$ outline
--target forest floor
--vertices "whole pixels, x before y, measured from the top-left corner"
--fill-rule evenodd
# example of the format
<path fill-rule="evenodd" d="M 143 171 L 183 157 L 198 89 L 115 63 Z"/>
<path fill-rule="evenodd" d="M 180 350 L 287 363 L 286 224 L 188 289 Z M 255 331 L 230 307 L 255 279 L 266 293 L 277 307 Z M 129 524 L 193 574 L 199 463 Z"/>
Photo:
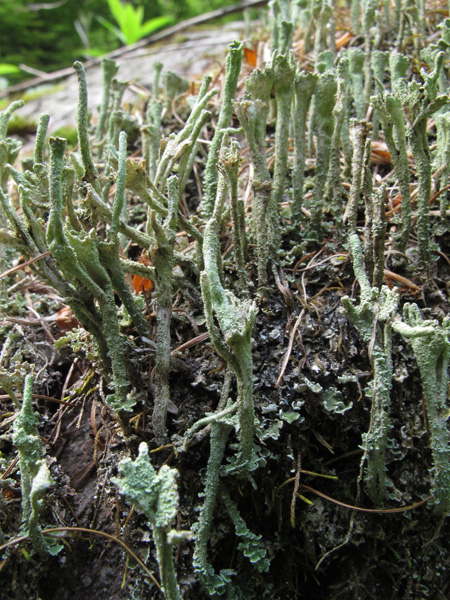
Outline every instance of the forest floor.
<path fill-rule="evenodd" d="M 322 244 L 304 242 L 286 216 L 279 260 L 273 269 L 269 296 L 258 300 L 258 313 L 252 335 L 257 466 L 246 483 L 230 478 L 228 489 L 249 529 L 260 535 L 271 563 L 267 573 L 258 573 L 239 552 L 232 526 L 219 502 L 214 519 L 208 558 L 217 570 L 233 567 L 242 598 L 324 600 L 445 600 L 450 598 L 450 534 L 448 521 L 434 514 L 429 499 L 432 480 L 430 438 L 419 372 L 410 346 L 394 331 L 392 348 L 393 368 L 389 446 L 386 457 L 388 489 L 383 508 L 373 506 L 361 480 L 362 435 L 370 425 L 370 402 L 365 393 L 373 375 L 367 346 L 345 313 L 341 298 L 360 298 L 343 228 L 332 226 Z M 133 339 L 133 360 L 140 372 L 145 400 L 138 403 L 132 416 L 133 434 L 126 439 L 106 402 L 107 380 L 87 334 L 72 321 L 61 297 L 24 267 L 8 279 L 8 296 L 4 298 L 0 324 L 2 341 L 13 334 L 14 350 L 6 367 L 19 371 L 22 362 L 35 366 L 34 409 L 39 413 L 39 429 L 54 485 L 48 492 L 41 518 L 42 528 L 59 528 L 64 549 L 56 556 L 38 556 L 25 544 L 10 544 L 0 562 L 0 600 L 119 600 L 163 598 L 161 592 L 123 545 L 135 553 L 159 580 L 156 552 L 147 520 L 121 497 L 111 479 L 117 475 L 120 461 L 135 454 L 140 441 L 147 441 L 155 469 L 165 464 L 177 469 L 180 500 L 177 527 L 188 531 L 198 518 L 209 451 L 209 437 L 200 437 L 184 452 L 175 443 L 198 419 L 217 408 L 226 367 L 208 337 L 198 280 L 174 290 L 168 445 L 158 446 L 151 430 L 155 331 L 153 294 L 148 292 L 149 339 L 140 339 L 124 319 L 121 332 Z M 397 263 L 387 247 L 385 283 L 398 291 L 401 303 L 416 302 L 426 318 L 441 320 L 449 314 L 450 232 L 439 228 L 434 236 L 440 251 L 434 253 L 427 283 L 416 275 L 413 238 L 409 246 L 411 262 Z M 20 475 L 11 434 L 16 409 L 6 393 L 0 397 L 0 445 L 3 486 L 0 510 L 4 544 L 20 535 L 21 515 Z M 189 600 L 208 598 L 192 571 L 192 542 L 185 542 L 176 549 L 175 565 L 183 597 Z M 227 285 L 238 294 L 235 269 L 226 259 L 233 247 L 229 229 L 221 239 Z M 186 206 L 194 213 L 200 200 L 201 164 L 196 178 L 187 185 Z M 382 178 L 388 176 L 393 166 L 374 152 L 373 167 Z M 252 259 L 246 267 L 252 295 L 255 291 L 256 266 Z M 130 206 L 135 224 L 145 215 L 138 204 Z M 166 117 L 165 126 L 170 132 L 176 125 L 178 113 Z M 244 65 L 239 94 L 252 67 Z M 70 335 L 71 345 L 58 341 Z M 218 71 L 216 86 L 224 81 Z M 312 173 L 314 160 L 306 166 Z M 232 458 L 231 446 L 225 456 Z"/>

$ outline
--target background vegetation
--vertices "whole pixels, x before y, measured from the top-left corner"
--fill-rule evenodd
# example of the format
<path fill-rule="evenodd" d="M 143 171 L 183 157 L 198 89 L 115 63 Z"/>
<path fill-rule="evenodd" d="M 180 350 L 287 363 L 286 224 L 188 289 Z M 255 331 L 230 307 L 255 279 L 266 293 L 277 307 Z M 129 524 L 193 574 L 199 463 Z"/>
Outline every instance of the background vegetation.
<path fill-rule="evenodd" d="M 122 44 L 116 35 L 104 26 L 105 20 L 115 24 L 107 0 L 67 0 L 43 3 L 30 2 L 26 0 L 1 0 L 0 5 L 0 75 L 2 75 L 1 63 L 14 66 L 25 65 L 33 69 L 49 72 L 71 65 L 74 60 L 83 60 L 86 56 L 104 54 L 117 48 Z M 128 3 L 135 9 L 142 7 L 144 11 L 144 21 L 163 16 L 171 17 L 176 22 L 204 13 L 224 5 L 234 4 L 233 0 L 150 0 L 132 0 Z M 20 69 L 15 72 L 4 69 L 9 82 L 15 83 L 31 75 L 25 71 Z"/>

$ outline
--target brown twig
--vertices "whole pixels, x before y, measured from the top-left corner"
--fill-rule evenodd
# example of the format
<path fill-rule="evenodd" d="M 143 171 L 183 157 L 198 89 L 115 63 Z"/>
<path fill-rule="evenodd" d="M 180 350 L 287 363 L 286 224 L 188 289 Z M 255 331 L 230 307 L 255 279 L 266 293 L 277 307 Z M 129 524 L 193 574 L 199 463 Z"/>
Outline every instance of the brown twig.
<path fill-rule="evenodd" d="M 1 279 L 17 271 L 22 269 L 43 258 L 51 254 L 51 253 L 52 252 L 48 251 L 44 253 L 37 256 L 6 271 L 0 274 L 0 279 Z"/>
<path fill-rule="evenodd" d="M 399 513 L 411 510 L 416 508 L 424 504 L 429 501 L 433 497 L 431 495 L 424 499 L 414 504 L 403 507 L 388 509 L 371 509 L 359 507 L 347 504 L 334 499 L 326 495 L 319 491 L 304 484 L 300 484 L 302 488 L 315 494 L 342 507 L 362 512 L 384 514 Z"/>
<path fill-rule="evenodd" d="M 44 395 L 40 394 L 32 394 L 33 399 L 40 399 L 68 406 L 76 408 L 77 406 L 78 405 L 68 402 Z M 1 395 L 0 396 L 0 400 L 7 400 L 11 397 L 7 394 L 3 394 Z M 18 394 L 17 396 L 18 398 L 22 398 L 22 396 Z"/>

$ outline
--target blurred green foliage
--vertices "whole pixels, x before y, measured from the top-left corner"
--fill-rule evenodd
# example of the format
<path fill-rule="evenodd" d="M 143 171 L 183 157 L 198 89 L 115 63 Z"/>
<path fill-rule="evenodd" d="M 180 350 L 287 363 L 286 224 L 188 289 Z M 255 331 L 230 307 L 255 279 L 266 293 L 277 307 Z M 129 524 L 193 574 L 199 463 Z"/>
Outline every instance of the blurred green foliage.
<path fill-rule="evenodd" d="M 98 15 L 97 19 L 125 45 L 131 45 L 137 42 L 144 37 L 149 35 L 162 27 L 172 24 L 174 18 L 168 15 L 160 16 L 144 21 L 144 6 L 140 5 L 136 7 L 130 2 L 121 2 L 121 0 L 107 0 L 112 14 L 119 27 L 112 25 L 109 21 Z"/>
<path fill-rule="evenodd" d="M 31 68 L 48 72 L 69 66 L 76 60 L 85 60 L 87 56 L 104 54 L 117 48 L 120 44 L 117 36 L 102 25 L 101 20 L 114 20 L 107 0 L 47 0 L 31 2 L 24 0 L 0 0 L 0 63 L 16 66 L 23 64 Z M 137 11 L 143 11 L 142 23 L 161 17 L 169 17 L 174 23 L 215 9 L 225 5 L 233 4 L 236 0 L 129 0 L 128 3 Z M 5 74 L 11 84 L 30 76 L 24 70 Z"/>

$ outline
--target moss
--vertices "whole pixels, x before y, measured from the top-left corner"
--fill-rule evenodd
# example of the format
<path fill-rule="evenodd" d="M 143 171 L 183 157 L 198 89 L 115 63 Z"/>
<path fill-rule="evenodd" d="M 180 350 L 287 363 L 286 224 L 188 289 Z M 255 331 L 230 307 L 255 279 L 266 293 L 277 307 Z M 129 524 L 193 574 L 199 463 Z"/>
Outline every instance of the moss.
<path fill-rule="evenodd" d="M 53 136 L 56 137 L 65 138 L 67 142 L 68 149 L 74 149 L 78 143 L 77 132 L 77 128 L 69 126 L 62 126 L 53 132 Z"/>

